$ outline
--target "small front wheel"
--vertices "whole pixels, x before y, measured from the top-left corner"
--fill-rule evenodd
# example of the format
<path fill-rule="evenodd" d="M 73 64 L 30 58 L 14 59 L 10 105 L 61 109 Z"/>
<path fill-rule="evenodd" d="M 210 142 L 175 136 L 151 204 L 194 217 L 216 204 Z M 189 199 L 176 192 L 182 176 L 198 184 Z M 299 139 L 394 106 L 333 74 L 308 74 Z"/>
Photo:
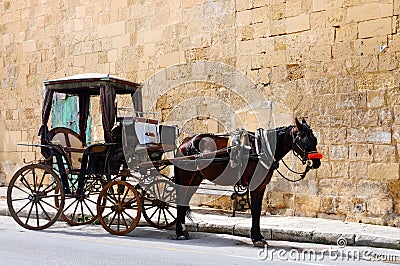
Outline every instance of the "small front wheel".
<path fill-rule="evenodd" d="M 119 235 L 125 235 L 132 231 L 137 225 L 140 219 L 141 202 L 137 190 L 130 184 L 128 182 L 117 180 L 118 181 L 113 181 L 106 184 L 100 193 L 97 204 L 97 211 L 99 220 L 104 229 L 112 234 Z"/>
<path fill-rule="evenodd" d="M 64 194 L 62 184 L 60 179 L 50 167 L 40 164 L 32 164 L 23 167 L 15 173 L 10 181 L 7 192 L 7 203 L 11 215 L 18 224 L 26 229 L 35 230 L 41 230 L 47 228 L 56 222 L 63 211 L 64 201 Z"/>

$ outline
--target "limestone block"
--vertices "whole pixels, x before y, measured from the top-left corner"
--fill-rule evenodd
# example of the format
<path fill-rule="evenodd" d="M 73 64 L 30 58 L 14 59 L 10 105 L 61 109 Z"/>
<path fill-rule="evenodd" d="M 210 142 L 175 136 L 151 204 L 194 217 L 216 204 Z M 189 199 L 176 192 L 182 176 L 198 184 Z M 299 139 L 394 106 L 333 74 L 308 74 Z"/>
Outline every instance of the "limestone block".
<path fill-rule="evenodd" d="M 386 182 L 382 182 L 382 180 L 377 180 L 379 181 L 372 180 L 360 179 L 360 180 L 357 184 L 356 189 L 358 194 L 367 197 L 379 195 L 384 195 L 388 194 L 388 185 Z"/>
<path fill-rule="evenodd" d="M 350 144 L 349 147 L 349 158 L 350 160 L 361 161 L 371 162 L 373 159 L 373 145 L 371 144 L 366 145 L 364 144 Z"/>
<path fill-rule="evenodd" d="M 112 40 L 112 48 L 120 48 L 127 47 L 131 45 L 131 37 L 130 33 L 126 33 L 126 34 L 113 37 Z M 150 54 L 150 51 L 146 51 L 149 52 Z M 151 50 L 150 48 L 149 50 Z"/>
<path fill-rule="evenodd" d="M 309 54 L 309 58 L 310 60 L 321 61 L 325 62 L 331 59 L 332 52 L 331 47 L 330 45 L 320 45 L 316 46 L 311 46 L 310 49 Z"/>
<path fill-rule="evenodd" d="M 357 142 L 355 143 L 365 142 L 365 130 L 358 128 L 347 128 L 347 141 L 350 142 Z"/>
<path fill-rule="evenodd" d="M 358 5 L 348 7 L 347 12 L 347 17 L 346 15 L 347 22 L 356 21 L 356 22 L 363 21 L 388 17 L 393 15 L 393 1 L 379 1 Z"/>
<path fill-rule="evenodd" d="M 393 145 L 374 145 L 374 153 L 373 151 L 374 158 L 374 162 L 385 162 L 392 163 L 396 162 L 396 147 Z"/>
<path fill-rule="evenodd" d="M 356 89 L 360 91 L 365 90 L 373 90 L 380 89 L 393 88 L 394 84 L 394 80 L 393 73 L 384 71 L 386 72 L 376 72 L 366 73 L 360 74 L 356 76 L 355 85 L 356 83 Z"/>
<path fill-rule="evenodd" d="M 286 3 L 286 17 L 292 17 L 300 15 L 302 12 L 302 1 L 300 0 L 287 0 Z"/>
<path fill-rule="evenodd" d="M 370 214 L 375 215 L 383 215 L 393 213 L 393 201 L 391 198 L 385 197 L 375 197 L 370 199 L 367 203 L 367 210 Z"/>
<path fill-rule="evenodd" d="M 398 180 L 399 178 L 399 163 L 373 163 L 369 165 L 368 166 L 368 179 L 389 180 Z"/>
<path fill-rule="evenodd" d="M 390 71 L 398 68 L 398 60 L 395 55 L 394 53 L 387 53 L 385 54 L 379 54 L 378 59 L 378 69 L 381 71 Z"/>
<path fill-rule="evenodd" d="M 118 22 L 110 24 L 107 27 L 108 36 L 111 37 L 117 36 L 125 34 L 126 30 L 126 23 L 123 21 L 119 22 Z"/>
<path fill-rule="evenodd" d="M 252 21 L 252 11 L 250 10 L 245 10 L 237 13 L 236 21 L 238 26 L 243 26 L 250 25 Z"/>
<path fill-rule="evenodd" d="M 314 13 L 311 13 L 310 16 L 310 25 L 311 29 L 318 29 L 318 30 L 326 28 L 327 14 L 326 12 L 318 12 Z"/>
<path fill-rule="evenodd" d="M 392 30 L 392 21 L 391 17 L 387 17 L 389 18 L 385 18 L 372 20 L 365 21 L 358 24 L 358 38 L 364 38 L 373 37 L 378 35 L 379 36 L 391 34 Z"/>
<path fill-rule="evenodd" d="M 316 213 L 319 212 L 321 202 L 319 197 L 315 195 L 305 195 L 299 194 L 301 195 L 295 195 L 294 198 L 294 207 L 296 214 L 297 215 L 301 216 L 316 217 Z"/>
<path fill-rule="evenodd" d="M 332 29 L 339 27 L 343 24 L 344 24 L 346 15 L 346 10 L 342 7 L 338 7 L 336 8 L 330 8 L 326 10 L 327 14 L 327 18 L 326 25 L 328 27 L 332 27 Z"/>
<path fill-rule="evenodd" d="M 330 160 L 343 160 L 348 159 L 348 153 L 349 155 L 348 149 L 346 146 L 340 145 L 331 145 L 329 149 L 330 151 L 329 156 Z"/>
<path fill-rule="evenodd" d="M 159 63 L 160 67 L 165 67 L 180 63 L 181 62 L 182 62 L 181 58 L 184 54 L 184 51 L 176 51 L 178 52 L 168 53 L 170 54 L 161 55 L 159 58 Z"/>
<path fill-rule="evenodd" d="M 282 35 L 286 33 L 286 28 L 285 19 L 281 19 L 277 20 L 270 20 L 270 36 L 273 36 Z"/>
<path fill-rule="evenodd" d="M 367 91 L 367 94 L 368 108 L 371 108 L 382 107 L 385 101 L 385 90 L 381 90 L 375 91 Z"/>
<path fill-rule="evenodd" d="M 354 49 L 353 42 L 347 41 L 343 42 L 341 42 L 333 44 L 332 47 L 332 58 L 334 59 L 347 58 L 353 56 L 354 56 Z"/>
<path fill-rule="evenodd" d="M 370 143 L 385 144 L 390 144 L 392 135 L 390 131 L 386 131 L 377 129 L 378 130 L 372 130 L 368 131 L 366 137 L 366 141 Z"/>
<path fill-rule="evenodd" d="M 348 173 L 349 162 L 345 161 L 331 161 L 330 164 L 331 164 L 332 172 L 332 177 L 335 178 L 349 178 L 349 171 Z"/>
<path fill-rule="evenodd" d="M 23 42 L 22 48 L 23 52 L 29 53 L 27 52 L 32 52 L 36 51 L 36 41 L 34 40 L 31 40 Z M 3 42 L 6 43 L 8 42 L 6 41 L 4 41 L 4 36 L 3 38 Z"/>
<path fill-rule="evenodd" d="M 394 111 L 394 124 L 396 125 L 400 125 L 400 105 L 397 105 L 393 107 Z M 394 132 L 400 133 L 400 128 L 397 128 L 396 132 L 395 130 Z M 398 139 L 398 143 L 400 143 L 400 139 Z"/>
<path fill-rule="evenodd" d="M 85 11 L 86 7 L 84 6 L 77 6 L 75 12 L 76 18 L 84 18 L 86 15 L 86 9 Z"/>
<path fill-rule="evenodd" d="M 317 12 L 320 11 L 325 10 L 325 0 L 313 0 L 312 6 L 312 10 L 313 12 Z"/>
<path fill-rule="evenodd" d="M 252 24 L 260 23 L 264 21 L 268 17 L 268 13 L 269 7 L 267 6 L 263 6 L 258 8 L 252 9 L 251 15 L 252 19 Z"/>
<path fill-rule="evenodd" d="M 352 179 L 365 179 L 367 176 L 367 169 L 368 163 L 366 162 L 359 161 L 349 162 L 349 177 Z"/>
<path fill-rule="evenodd" d="M 285 24 L 286 26 L 286 33 L 290 34 L 291 33 L 299 32 L 308 30 L 311 28 L 310 25 L 310 18 L 309 14 L 301 14 L 301 15 L 294 17 L 286 18 Z"/>
<path fill-rule="evenodd" d="M 391 89 L 387 90 L 386 100 L 388 105 L 388 106 L 399 105 L 400 105 L 400 92 L 399 88 L 393 88 L 395 89 Z"/>
<path fill-rule="evenodd" d="M 354 108 L 359 109 L 365 109 L 367 106 L 367 100 L 366 93 L 364 92 L 354 92 L 352 93 L 340 94 L 338 98 L 338 100 L 335 105 L 336 109 L 350 109 Z"/>

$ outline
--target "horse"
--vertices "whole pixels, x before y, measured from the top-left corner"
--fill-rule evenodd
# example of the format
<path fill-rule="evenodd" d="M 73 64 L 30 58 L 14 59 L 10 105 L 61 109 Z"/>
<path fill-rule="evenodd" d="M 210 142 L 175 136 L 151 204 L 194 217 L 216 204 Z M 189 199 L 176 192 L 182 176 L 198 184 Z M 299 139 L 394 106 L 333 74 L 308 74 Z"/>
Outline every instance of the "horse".
<path fill-rule="evenodd" d="M 291 150 L 306 166 L 303 176 L 311 169 L 317 169 L 321 164 L 322 155 L 317 152 L 317 140 L 307 122 L 303 119 L 301 123 L 296 117 L 294 125 L 287 126 L 265 131 L 259 128 L 257 132 L 249 132 L 242 130 L 232 138 L 227 135 L 216 135 L 208 133 L 195 135 L 184 139 L 178 148 L 175 156 L 178 160 L 182 158 L 182 163 L 174 165 L 177 209 L 176 236 L 179 241 L 189 239 L 189 235 L 185 228 L 185 216 L 191 217 L 189 203 L 191 198 L 196 191 L 202 180 L 206 179 L 220 185 L 233 185 L 237 184 L 249 187 L 251 200 L 250 204 L 252 220 L 251 239 L 255 247 L 263 247 L 266 242 L 260 230 L 260 221 L 262 201 L 266 186 L 271 180 L 274 171 L 278 168 L 280 160 Z"/>

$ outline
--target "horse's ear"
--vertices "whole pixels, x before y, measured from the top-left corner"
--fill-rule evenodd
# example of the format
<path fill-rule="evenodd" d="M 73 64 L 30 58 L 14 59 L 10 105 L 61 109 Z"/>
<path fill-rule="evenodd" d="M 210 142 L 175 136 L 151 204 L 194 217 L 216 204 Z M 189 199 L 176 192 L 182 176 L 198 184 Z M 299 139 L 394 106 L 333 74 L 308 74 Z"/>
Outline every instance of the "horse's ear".
<path fill-rule="evenodd" d="M 303 129 L 303 124 L 299 122 L 299 121 L 296 116 L 295 120 L 297 129 L 300 131 L 304 130 Z"/>
<path fill-rule="evenodd" d="M 307 125 L 307 123 L 304 117 L 302 120 L 302 124 L 305 125 Z"/>

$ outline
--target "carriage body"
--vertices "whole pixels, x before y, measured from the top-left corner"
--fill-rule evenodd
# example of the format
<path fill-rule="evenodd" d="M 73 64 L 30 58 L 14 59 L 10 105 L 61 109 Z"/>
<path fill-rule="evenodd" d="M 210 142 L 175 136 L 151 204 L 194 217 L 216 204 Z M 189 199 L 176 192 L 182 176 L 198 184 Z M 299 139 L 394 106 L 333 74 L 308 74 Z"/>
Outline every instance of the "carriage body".
<path fill-rule="evenodd" d="M 174 210 L 167 203 L 163 202 L 153 193 L 161 188 L 165 190 L 173 187 L 169 176 L 159 176 L 151 164 L 144 167 L 138 165 L 142 162 L 161 158 L 166 151 L 174 151 L 176 143 L 176 127 L 162 125 L 156 120 L 144 118 L 141 93 L 141 84 L 108 75 L 96 74 L 84 74 L 44 82 L 45 92 L 42 111 L 42 124 L 39 131 L 41 143 L 34 145 L 40 148 L 44 159 L 30 163 L 16 172 L 10 183 L 8 191 L 8 206 L 13 217 L 23 227 L 35 230 L 47 228 L 60 217 L 71 225 L 92 223 L 98 220 L 106 230 L 114 234 L 125 234 L 133 230 L 139 221 L 141 212 L 151 225 L 161 228 L 171 226 L 175 220 Z M 52 109 L 53 97 L 57 94 L 79 96 L 79 133 L 64 127 L 47 128 Z M 93 144 L 86 144 L 86 131 L 90 108 L 90 98 L 100 96 L 100 106 L 104 136 L 104 141 Z M 118 117 L 117 95 L 126 95 L 133 100 L 129 116 Z M 170 214 L 168 219 L 160 219 L 161 211 L 165 212 L 166 208 Z M 157 220 L 150 216 L 149 211 L 160 212 Z M 122 199 L 123 202 L 115 202 L 115 198 Z M 131 158 L 142 158 L 133 162 Z"/>

